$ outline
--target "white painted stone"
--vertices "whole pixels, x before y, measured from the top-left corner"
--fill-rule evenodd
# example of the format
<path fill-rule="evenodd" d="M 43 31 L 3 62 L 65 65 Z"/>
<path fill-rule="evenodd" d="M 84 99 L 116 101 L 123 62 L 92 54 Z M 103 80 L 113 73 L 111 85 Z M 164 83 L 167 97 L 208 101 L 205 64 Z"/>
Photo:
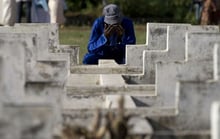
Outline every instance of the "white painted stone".
<path fill-rule="evenodd" d="M 157 64 L 157 81 L 158 87 L 157 89 L 158 93 L 161 92 L 156 99 L 160 99 L 159 104 L 164 106 L 169 105 L 175 105 L 178 109 L 176 117 L 159 117 L 160 124 L 161 124 L 172 130 L 177 131 L 185 131 L 191 133 L 195 133 L 198 131 L 202 132 L 206 132 L 210 130 L 210 114 L 206 111 L 210 109 L 212 101 L 220 101 L 219 86 L 219 74 L 214 74 L 219 72 L 220 62 L 219 58 L 220 52 L 219 46 L 220 34 L 218 33 L 189 33 L 187 38 L 188 46 L 187 48 L 189 53 L 188 53 L 186 61 L 182 63 L 161 63 L 163 62 Z M 163 81 L 167 81 L 165 85 Z M 163 101 L 167 99 L 168 101 Z"/>
<path fill-rule="evenodd" d="M 49 39 L 45 41 L 48 41 L 48 47 L 50 52 L 53 52 L 54 50 L 59 48 L 59 43 L 60 45 L 59 38 L 59 28 L 57 24 L 53 23 L 52 24 L 50 23 L 30 23 L 32 24 L 28 23 L 16 23 L 15 26 L 21 28 L 33 28 L 31 29 L 37 28 L 39 30 L 47 30 L 48 33 L 44 35 L 48 35 L 48 37 Z"/>
<path fill-rule="evenodd" d="M 26 81 L 26 76 L 25 74 L 26 70 L 27 54 L 32 54 L 28 51 L 26 42 L 30 39 L 32 40 L 35 36 L 34 34 L 0 34 L 0 88 L 1 92 L 0 103 L 0 121 L 1 125 L 0 134 L 0 138 L 4 139 L 25 138 L 48 139 L 52 138 L 54 128 L 61 124 L 61 108 L 56 97 L 55 99 L 49 96 L 47 97 L 42 97 L 38 98 L 34 97 L 27 97 L 28 84 Z M 59 89 L 59 93 L 61 93 L 60 87 L 54 85 L 54 91 Z M 35 93 L 35 95 L 42 91 L 38 88 Z M 55 93 L 52 89 L 49 90 L 47 86 L 48 90 L 44 93 L 50 93 L 51 90 Z"/>
<path fill-rule="evenodd" d="M 35 81 L 42 82 L 57 82 L 65 84 L 63 83 L 66 81 L 68 74 L 68 62 L 64 60 L 57 61 L 53 60 L 55 61 L 38 62 L 34 64 L 31 64 L 35 62 L 31 61 L 33 62 L 30 64 L 29 63 L 28 68 L 26 73 L 27 75 L 27 80 L 30 82 L 37 82 Z"/>
<path fill-rule="evenodd" d="M 115 75 L 117 74 L 112 75 L 108 74 L 101 74 L 100 77 L 100 85 L 113 86 L 125 86 L 126 84 L 121 75 Z M 108 95 L 106 96 L 105 97 L 105 107 L 110 109 L 113 108 L 118 108 L 118 102 L 121 96 L 119 95 Z M 127 108 L 136 108 L 136 106 L 133 101 L 131 97 L 132 96 L 126 95 L 124 97 L 124 107 Z M 102 67 L 111 67 L 117 65 L 119 65 L 113 60 L 103 60 L 99 61 L 99 66 Z"/>
<path fill-rule="evenodd" d="M 120 74 L 112 74 L 114 75 L 108 74 L 71 74 L 68 79 L 66 87 L 66 89 L 67 95 L 69 97 L 64 99 L 68 100 L 64 102 L 65 108 L 65 109 L 69 109 L 71 104 L 74 106 L 70 108 L 73 110 L 88 109 L 88 108 L 93 109 L 97 107 L 100 107 L 105 109 L 110 107 L 111 104 L 111 108 L 116 108 L 118 102 L 117 98 L 121 97 L 119 96 L 115 96 L 121 94 L 125 94 L 126 102 L 126 107 L 131 108 L 135 108 L 136 106 L 134 103 L 133 99 L 129 96 L 127 95 L 135 95 L 133 94 L 140 95 L 154 95 L 155 90 L 154 89 L 154 85 L 149 86 L 147 85 L 127 85 L 123 79 Z M 105 67 L 110 68 L 113 66 L 119 66 L 112 60 L 101 60 L 99 63 L 98 67 Z M 82 95 L 87 95 L 83 97 Z M 85 102 L 89 102 L 90 103 L 85 103 Z M 113 94 L 111 95 L 108 94 Z"/>
<path fill-rule="evenodd" d="M 160 23 L 147 23 L 146 30 L 146 44 L 139 45 L 141 44 L 135 45 L 127 45 L 126 50 L 126 64 L 129 65 L 133 65 L 143 67 L 143 58 L 144 50 L 167 50 L 168 48 L 167 43 L 168 45 L 168 41 L 167 36 L 169 33 L 167 27 L 170 26 L 176 26 L 174 27 L 183 26 L 190 26 L 190 24 L 178 24 Z"/>
<path fill-rule="evenodd" d="M 58 50 L 54 51 L 54 53 L 59 53 L 57 52 L 62 53 L 69 53 L 70 57 L 70 67 L 71 65 L 70 69 L 72 66 L 79 65 L 79 45 L 59 45 Z"/>
<path fill-rule="evenodd" d="M 220 139 L 220 105 L 219 101 L 217 102 L 218 101 L 214 102 L 213 102 L 211 106 L 211 139 Z"/>
<path fill-rule="evenodd" d="M 124 80 L 120 74 L 116 75 L 118 74 L 100 74 L 100 85 L 104 85 L 117 86 L 121 86 L 126 85 L 125 81 Z M 117 66 L 118 64 L 113 60 L 101 60 L 98 65 L 101 67 L 108 67 Z"/>
<path fill-rule="evenodd" d="M 50 97 L 47 99 L 52 99 L 56 101 L 56 102 L 61 108 L 62 101 L 61 97 L 64 93 L 64 84 L 65 78 L 68 74 L 65 74 L 67 70 L 64 65 L 57 68 L 55 64 L 61 62 L 55 60 L 49 68 L 49 63 L 44 70 L 39 70 L 43 66 L 36 66 L 38 62 L 34 60 L 35 54 L 33 51 L 37 43 L 33 43 L 36 37 L 36 34 L 14 33 L 0 33 L 0 50 L 3 54 L 3 62 L 0 62 L 4 65 L 0 68 L 1 74 L 0 85 L 1 92 L 4 94 L 1 98 L 3 102 L 15 102 L 19 101 L 21 97 L 26 96 L 35 96 Z M 34 66 L 35 68 L 31 70 L 30 66 Z M 42 71 L 38 74 L 32 74 L 34 73 L 38 73 L 37 71 Z M 42 76 L 46 76 L 45 78 L 39 78 Z M 64 60 L 60 63 L 66 63 Z M 46 65 L 46 61 L 42 63 Z M 51 75 L 50 78 L 46 75 Z M 33 76 L 35 78 L 29 78 Z"/>
<path fill-rule="evenodd" d="M 109 67 L 101 67 L 97 65 L 73 65 L 75 66 L 71 66 L 70 71 L 73 74 L 127 74 L 125 75 L 130 74 L 142 74 L 143 72 L 142 68 L 135 66 L 120 65 Z"/>
<path fill-rule="evenodd" d="M 79 46 L 77 45 L 61 45 L 59 41 L 59 29 L 58 24 L 40 23 L 18 23 L 14 25 L 17 26 L 20 28 L 38 28 L 40 30 L 46 30 L 47 32 L 48 33 L 44 35 L 49 35 L 48 38 L 50 38 L 46 41 L 48 41 L 48 46 L 47 44 L 48 50 L 49 52 L 54 53 L 68 53 L 70 56 L 70 65 L 72 66 L 78 64 L 79 64 Z"/>
<path fill-rule="evenodd" d="M 149 84 L 155 83 L 155 65 L 157 61 L 176 61 L 180 60 L 180 61 L 184 60 L 183 56 L 185 55 L 185 33 L 188 32 L 218 32 L 219 30 L 218 26 L 194 26 L 186 24 L 156 24 L 158 23 L 151 25 L 155 27 L 151 27 L 148 24 L 148 28 L 152 28 L 151 33 L 148 32 L 148 34 L 147 38 L 152 38 L 147 40 L 148 44 L 149 45 L 141 45 L 127 46 L 126 59 L 127 57 L 127 65 L 131 66 L 131 65 L 135 64 L 135 66 L 143 67 L 143 71 L 144 71 L 141 76 L 141 74 L 137 75 L 126 76 L 126 79 L 132 81 L 130 82 L 143 83 L 151 83 Z M 156 48 L 159 44 L 159 46 L 163 46 L 163 45 L 166 41 L 166 50 L 164 46 L 162 51 L 161 47 Z M 155 34 L 159 34 L 164 36 L 159 36 L 159 40 Z M 165 41 L 161 38 L 166 38 L 167 40 Z M 169 27 L 169 32 L 168 29 L 168 25 Z M 166 27 L 166 31 L 164 31 L 165 29 Z M 150 34 L 154 34 L 154 35 L 150 35 Z M 150 48 L 149 50 L 146 48 Z"/>
<path fill-rule="evenodd" d="M 26 61 L 25 59 L 26 67 L 26 79 L 33 82 L 42 81 L 48 82 L 51 81 L 58 82 L 62 81 L 63 83 L 68 73 L 68 62 L 66 58 L 63 59 L 59 57 L 54 57 L 54 59 L 45 61 L 41 61 L 39 64 L 36 58 L 37 57 L 36 52 L 36 47 L 38 46 L 38 42 L 36 38 L 37 38 L 37 35 L 33 33 L 1 33 L 1 37 L 4 44 L 16 46 L 19 41 L 25 48 L 26 50 Z"/>
<path fill-rule="evenodd" d="M 85 95 L 105 95 L 116 94 L 121 95 L 119 94 L 127 95 L 144 96 L 155 96 L 155 85 L 131 85 L 115 86 L 105 85 L 107 86 L 95 85 L 85 85 L 71 84 L 73 85 L 65 86 L 65 89 L 66 91 L 69 96 L 76 95 L 80 95 L 78 94 Z M 94 76 L 93 74 L 92 76 Z"/>
<path fill-rule="evenodd" d="M 175 93 L 176 89 L 176 82 L 180 80 L 183 81 L 187 80 L 188 81 L 204 81 L 214 79 L 214 60 L 213 55 L 214 43 L 215 41 L 220 39 L 220 34 L 216 33 L 189 33 L 186 38 L 187 40 L 187 57 L 185 62 L 158 62 L 157 64 L 156 79 L 156 85 L 157 83 L 156 90 L 157 96 L 154 101 L 154 99 L 149 99 L 149 103 L 147 103 L 148 105 L 157 106 L 177 106 L 178 102 L 178 95 Z M 197 54 L 199 53 L 200 55 Z"/>
<path fill-rule="evenodd" d="M 130 85 L 126 83 L 120 74 L 70 74 L 67 81 L 66 86 L 66 90 L 68 95 L 74 95 L 81 94 L 87 95 L 91 94 L 95 95 L 100 94 L 100 95 L 107 94 L 124 94 L 128 95 L 132 94 L 141 95 L 150 95 L 150 96 L 154 95 L 154 93 L 155 85 Z M 119 66 L 119 65 L 114 62 L 110 60 L 102 60 L 98 66 L 98 67 L 102 67 L 109 68 Z"/>
<path fill-rule="evenodd" d="M 0 11 L 0 24 L 2 24 L 2 16 L 3 10 L 2 12 L 3 8 L 1 8 Z M 2 1 L 0 1 L 0 7 L 2 7 Z"/>
<path fill-rule="evenodd" d="M 2 132 L 1 137 L 1 138 L 6 139 L 25 138 L 46 139 L 51 139 L 53 135 L 54 130 L 58 125 L 58 121 L 60 122 L 61 119 L 57 119 L 58 117 L 61 118 L 61 113 L 59 112 L 61 111 L 56 108 L 56 103 L 52 103 L 52 101 L 47 99 L 40 98 L 35 99 L 37 98 L 30 97 L 32 98 L 25 98 L 21 100 L 18 101 L 20 102 L 12 102 L 4 103 L 3 106 L 4 116 L 3 114 L 4 125 L 1 129 L 0 132 Z"/>
<path fill-rule="evenodd" d="M 10 37 L 8 36 L 4 34 L 0 34 L 0 46 L 1 60 L 0 73 L 0 86 L 1 94 L 0 101 L 15 101 L 21 97 L 24 96 L 24 88 L 26 79 L 25 70 L 25 63 L 26 63 L 25 59 L 27 54 L 25 52 L 24 42 L 26 41 L 26 38 L 21 35 L 21 36 L 16 35 L 12 35 L 10 36 L 11 41 L 7 41 L 6 39 Z M 12 44 L 12 40 L 16 39 L 17 37 L 17 40 L 16 45 L 10 45 Z M 30 36 L 30 38 L 32 37 L 34 36 Z"/>
<path fill-rule="evenodd" d="M 68 61 L 69 57 L 67 54 L 63 53 L 49 53 L 49 49 L 53 43 L 50 43 L 49 33 L 47 29 L 48 28 L 41 28 L 25 26 L 19 27 L 21 26 L 15 26 L 13 27 L 0 27 L 0 33 L 33 33 L 37 34 L 37 37 L 35 41 L 37 42 L 37 46 L 34 51 L 37 54 L 36 59 L 40 61 L 45 61 L 58 59 L 56 60 L 64 60 Z"/>
<path fill-rule="evenodd" d="M 173 114 L 180 118 L 174 122 L 172 120 L 165 120 L 165 126 L 167 123 L 167 127 L 178 130 L 186 129 L 188 123 L 187 119 L 192 119 L 193 115 L 188 116 L 184 116 L 186 110 L 188 113 L 195 113 L 192 111 L 187 111 L 188 107 L 190 107 L 191 101 L 184 102 L 183 98 L 180 98 L 179 93 L 176 93 L 178 90 L 177 86 L 179 81 L 183 81 L 202 82 L 209 80 L 213 80 L 217 78 L 216 75 L 218 69 L 215 63 L 217 63 L 216 57 L 219 55 L 214 53 L 214 44 L 220 40 L 220 33 L 189 33 L 186 38 L 187 38 L 187 53 L 186 60 L 182 62 L 158 62 L 156 69 L 156 95 L 151 97 L 140 97 L 136 96 L 135 99 L 141 102 L 147 106 L 153 108 L 156 110 L 159 108 L 163 109 L 164 108 L 173 108 Z M 180 109 L 184 109 L 183 115 L 178 116 Z M 185 107 L 185 105 L 180 104 L 180 101 L 187 104 L 189 106 Z M 193 90 L 187 90 L 192 93 L 193 95 Z M 175 126 L 168 126 L 174 124 L 172 123 L 176 123 Z M 147 107 L 145 112 L 147 113 L 148 109 Z M 179 120 L 183 120 L 178 124 Z M 215 98 L 218 98 L 217 94 Z M 192 96 L 192 100 L 195 98 Z M 196 123 L 192 128 L 196 126 Z M 158 112 L 158 117 L 160 114 Z M 196 86 L 194 90 L 195 92 Z M 202 121 L 200 125 L 202 125 Z"/>
<path fill-rule="evenodd" d="M 193 132 L 200 131 L 208 131 L 211 129 L 210 124 L 210 115 L 209 111 L 211 107 L 211 102 L 220 100 L 219 89 L 219 83 L 195 82 L 181 82 L 179 88 L 177 88 L 177 90 L 179 94 L 178 112 L 178 116 L 173 118 L 172 117 L 172 122 L 165 122 L 165 125 L 173 130 L 182 131 L 184 130 Z"/>
<path fill-rule="evenodd" d="M 3 113 L 2 110 L 2 103 L 5 98 L 4 95 L 5 94 L 1 91 L 0 94 L 2 97 L 0 97 L 0 121 L 1 123 L 1 118 Z M 3 67 L 3 53 L 0 52 L 0 75 L 2 75 L 3 71 L 4 71 L 2 67 Z M 4 82 L 2 78 L 0 78 L 0 82 L 1 86 L 0 84 L 0 90 L 3 90 L 2 89 L 2 82 Z"/>
<path fill-rule="evenodd" d="M 71 73 L 74 74 L 141 74 L 143 72 L 142 69 L 142 68 L 134 66 L 130 66 L 115 64 L 107 66 L 108 63 L 105 64 L 106 61 L 110 61 L 111 62 L 115 60 L 107 60 L 101 59 L 103 60 L 99 60 L 99 64 L 97 65 L 76 65 L 71 67 Z M 100 64 L 104 64 L 104 66 L 100 66 Z"/>

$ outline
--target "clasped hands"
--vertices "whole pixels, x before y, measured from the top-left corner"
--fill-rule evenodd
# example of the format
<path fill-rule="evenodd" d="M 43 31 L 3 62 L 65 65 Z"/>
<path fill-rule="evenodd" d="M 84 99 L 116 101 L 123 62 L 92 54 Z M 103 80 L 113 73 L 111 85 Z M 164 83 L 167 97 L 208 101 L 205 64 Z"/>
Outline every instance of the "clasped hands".
<path fill-rule="evenodd" d="M 114 25 L 105 24 L 104 31 L 104 35 L 108 38 L 112 35 L 117 35 L 118 37 L 122 37 L 122 36 L 124 32 L 124 31 L 123 27 L 119 24 L 112 24 Z"/>

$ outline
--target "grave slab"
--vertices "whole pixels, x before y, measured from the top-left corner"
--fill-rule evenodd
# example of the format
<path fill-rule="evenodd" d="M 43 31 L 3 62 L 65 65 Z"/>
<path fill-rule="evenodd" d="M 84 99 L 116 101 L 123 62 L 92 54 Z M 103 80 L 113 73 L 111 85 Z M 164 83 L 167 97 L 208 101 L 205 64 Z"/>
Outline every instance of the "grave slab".
<path fill-rule="evenodd" d="M 126 64 L 129 65 L 138 66 L 143 67 L 143 55 L 144 50 L 160 50 L 160 51 L 169 49 L 168 48 L 167 45 L 168 42 L 167 37 L 169 33 L 167 27 L 170 26 L 177 26 L 175 27 L 182 26 L 190 26 L 190 24 L 178 24 L 160 23 L 147 23 L 146 26 L 146 44 L 131 45 L 127 45 L 126 50 Z"/>
<path fill-rule="evenodd" d="M 184 25 L 179 24 L 181 25 L 173 25 L 167 26 L 169 25 L 162 25 L 167 27 L 167 32 L 166 36 L 167 38 L 167 42 L 166 44 L 167 46 L 165 50 L 145 50 L 141 53 L 138 54 L 143 56 L 144 57 L 139 56 L 139 58 L 134 58 L 134 57 L 139 55 L 135 54 L 135 56 L 131 56 L 133 61 L 131 62 L 136 64 L 141 62 L 141 67 L 143 64 L 143 71 L 142 75 L 136 75 L 126 76 L 126 79 L 131 81 L 132 82 L 141 83 L 154 84 L 155 82 L 155 63 L 158 61 L 167 61 L 165 62 L 172 61 L 183 61 L 185 57 L 185 33 L 188 32 L 217 32 L 219 31 L 218 26 L 198 26 Z M 138 62 L 133 60 L 138 59 L 141 60 Z M 131 54 L 134 53 L 133 49 Z"/>
<path fill-rule="evenodd" d="M 74 74 L 70 74 L 67 81 L 66 86 L 67 95 L 74 95 L 80 94 L 89 95 L 94 94 L 92 95 L 98 94 L 102 95 L 103 94 L 127 94 L 125 95 L 134 94 L 139 95 L 144 94 L 152 96 L 153 95 L 155 85 L 130 85 L 126 83 L 120 74 Z M 97 66 L 101 67 L 110 68 L 115 66 L 119 66 L 114 61 L 110 60 L 101 60 L 99 65 Z"/>
<path fill-rule="evenodd" d="M 36 57 L 36 48 L 38 45 L 38 41 L 36 41 L 37 35 L 34 33 L 0 33 L 2 43 L 5 45 L 13 45 L 15 48 L 19 42 L 20 44 L 20 45 L 24 46 L 26 51 L 25 64 L 25 68 L 26 73 L 25 78 L 30 81 L 35 82 L 40 81 L 38 82 L 43 81 L 47 82 L 52 81 L 56 82 L 63 81 L 65 77 L 68 73 L 68 62 L 66 58 L 62 59 L 57 58 L 50 61 L 49 60 L 42 62 L 38 63 Z"/>
<path fill-rule="evenodd" d="M 178 131 L 176 132 L 185 131 L 189 133 L 205 132 L 209 132 L 211 128 L 210 125 L 210 114 L 206 111 L 210 110 L 212 101 L 220 101 L 219 88 L 219 71 L 220 63 L 219 56 L 220 52 L 219 47 L 220 42 L 218 42 L 220 33 L 193 33 L 188 35 L 188 43 L 194 44 L 193 47 L 188 46 L 189 52 L 187 57 L 187 62 L 179 66 L 175 63 L 169 64 L 164 64 L 165 66 L 162 68 L 162 63 L 159 65 L 158 70 L 165 70 L 165 67 L 169 70 L 173 69 L 171 73 L 167 77 L 169 83 L 168 86 L 172 86 L 173 89 L 167 90 L 168 87 L 163 89 L 166 93 L 173 92 L 178 98 L 176 102 L 178 109 L 178 114 L 174 117 L 161 117 L 156 120 L 161 122 L 157 123 L 173 131 Z M 189 64 L 196 60 L 198 61 L 194 63 L 194 66 Z M 195 55 L 196 49 L 197 49 L 197 54 L 199 53 L 201 55 Z M 173 76 L 176 81 L 172 81 Z M 200 49 L 196 48 L 198 45 Z M 157 129 L 160 130 L 166 130 L 164 129 Z M 199 39 L 201 41 L 195 41 Z M 209 60 L 212 64 L 208 62 Z M 163 74 L 158 74 L 159 76 Z M 197 44 L 194 42 L 198 42 Z M 174 84 L 170 84 L 171 82 Z"/>
<path fill-rule="evenodd" d="M 24 44 L 23 43 L 26 38 L 22 36 L 19 36 L 22 38 L 19 38 L 18 36 L 19 42 L 18 40 L 15 47 L 15 45 L 11 45 L 11 42 L 7 43 L 6 42 L 5 38 L 6 40 L 9 36 L 8 36 L 4 34 L 0 34 L 0 53 L 1 57 L 0 76 L 0 87 L 1 93 L 0 102 L 5 101 L 9 101 L 13 100 L 15 101 L 21 97 L 24 96 L 24 88 L 26 79 L 25 72 L 25 60 L 26 56 Z M 12 37 L 14 36 L 10 36 L 12 40 L 15 39 Z M 35 36 L 30 36 L 30 38 L 34 37 Z M 14 38 L 15 36 L 17 37 L 15 34 Z"/>
<path fill-rule="evenodd" d="M 35 34 L 0 34 L 0 88 L 1 92 L 0 103 L 0 121 L 1 125 L 0 132 L 0 139 L 19 138 L 25 138 L 48 139 L 52 138 L 54 128 L 61 124 L 61 118 L 60 103 L 57 103 L 57 99 L 50 97 L 30 97 L 27 93 L 26 95 L 28 83 L 26 79 L 26 64 L 30 57 L 31 51 L 31 46 L 29 42 L 32 40 L 34 40 Z M 35 93 L 35 95 L 40 92 L 40 87 Z M 53 89 L 60 89 L 61 87 L 56 86 Z M 52 89 L 51 90 L 48 89 L 45 93 L 50 93 Z M 28 45 L 30 47 L 28 50 Z"/>
<path fill-rule="evenodd" d="M 36 58 L 38 61 L 42 61 L 59 60 L 64 60 L 68 61 L 69 57 L 67 54 L 63 53 L 49 53 L 49 34 L 48 30 L 43 28 L 30 27 L 26 26 L 21 26 L 23 27 L 17 26 L 13 26 L 15 27 L 0 27 L 0 33 L 33 33 L 38 34 L 35 36 L 37 36 L 35 40 L 34 39 L 34 43 L 37 43 L 37 46 L 34 51 L 36 54 L 35 60 Z"/>
<path fill-rule="evenodd" d="M 79 64 L 79 45 L 66 45 L 60 44 L 59 39 L 59 29 L 58 24 L 52 23 L 54 24 L 48 23 L 16 23 L 15 26 L 17 26 L 21 28 L 25 27 L 30 28 L 40 28 L 42 30 L 46 30 L 48 35 L 49 40 L 48 41 L 48 52 L 53 53 L 68 53 L 70 56 L 70 66 L 76 65 Z"/>
<path fill-rule="evenodd" d="M 220 39 L 219 33 L 189 33 L 186 38 L 187 40 L 187 53 L 185 62 L 157 62 L 156 69 L 156 97 L 136 97 L 136 99 L 142 102 L 146 105 L 152 107 L 173 107 L 178 108 L 179 95 L 175 93 L 176 91 L 176 85 L 178 81 L 186 81 L 184 80 L 193 81 L 203 81 L 210 80 L 215 78 L 214 74 L 215 72 L 214 63 L 215 59 L 213 57 L 214 45 L 216 41 Z"/>

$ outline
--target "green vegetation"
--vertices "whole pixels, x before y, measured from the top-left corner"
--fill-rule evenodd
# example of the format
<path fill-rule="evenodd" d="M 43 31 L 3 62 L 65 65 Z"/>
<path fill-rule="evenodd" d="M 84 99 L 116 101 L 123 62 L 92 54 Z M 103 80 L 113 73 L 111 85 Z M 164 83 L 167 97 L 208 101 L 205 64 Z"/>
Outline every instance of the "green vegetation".
<path fill-rule="evenodd" d="M 114 3 L 120 6 L 121 10 L 122 10 L 123 14 L 133 19 L 135 23 L 140 23 L 142 24 L 148 22 L 158 22 L 181 23 L 189 23 L 194 24 L 195 22 L 194 12 L 192 6 L 192 0 L 106 0 L 110 3 Z M 94 19 L 102 14 L 102 10 L 103 6 L 102 4 L 102 0 L 96 1 L 98 0 L 66 0 L 68 5 L 68 10 L 66 11 L 66 15 L 69 19 L 73 20 L 67 23 L 73 23 L 78 25 L 87 24 L 91 24 Z M 79 22 L 83 22 L 84 23 L 79 23 Z"/>
<path fill-rule="evenodd" d="M 76 44 L 80 46 L 80 63 L 82 60 L 83 56 L 87 51 L 87 44 L 88 42 L 91 29 L 91 27 L 89 26 L 69 26 L 62 28 L 59 30 L 60 42 L 62 44 Z M 136 36 L 137 42 L 137 44 L 145 44 L 146 40 L 146 25 L 134 25 L 135 29 Z"/>

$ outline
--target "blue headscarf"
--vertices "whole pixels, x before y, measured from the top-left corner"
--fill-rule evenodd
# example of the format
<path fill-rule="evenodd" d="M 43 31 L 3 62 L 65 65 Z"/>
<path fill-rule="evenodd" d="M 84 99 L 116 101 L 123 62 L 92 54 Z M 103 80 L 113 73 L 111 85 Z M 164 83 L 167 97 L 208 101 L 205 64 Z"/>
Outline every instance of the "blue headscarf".
<path fill-rule="evenodd" d="M 44 10 L 48 12 L 49 11 L 47 1 L 45 0 L 34 0 L 34 4 L 37 6 L 42 6 Z"/>

